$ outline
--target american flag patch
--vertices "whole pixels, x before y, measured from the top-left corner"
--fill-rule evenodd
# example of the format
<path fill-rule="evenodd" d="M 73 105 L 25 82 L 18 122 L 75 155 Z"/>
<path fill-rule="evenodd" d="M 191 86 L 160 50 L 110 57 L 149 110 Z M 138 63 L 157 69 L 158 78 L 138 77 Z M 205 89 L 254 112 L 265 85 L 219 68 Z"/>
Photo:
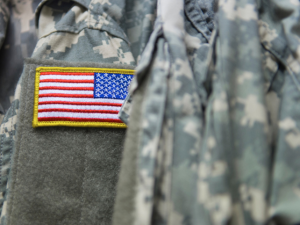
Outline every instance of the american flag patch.
<path fill-rule="evenodd" d="M 48 126 L 64 126 L 87 127 L 103 127 L 124 128 L 127 126 L 117 117 L 120 109 L 128 93 L 128 87 L 133 77 L 134 70 L 99 68 L 80 68 L 40 67 L 36 69 L 34 109 L 33 127 Z"/>

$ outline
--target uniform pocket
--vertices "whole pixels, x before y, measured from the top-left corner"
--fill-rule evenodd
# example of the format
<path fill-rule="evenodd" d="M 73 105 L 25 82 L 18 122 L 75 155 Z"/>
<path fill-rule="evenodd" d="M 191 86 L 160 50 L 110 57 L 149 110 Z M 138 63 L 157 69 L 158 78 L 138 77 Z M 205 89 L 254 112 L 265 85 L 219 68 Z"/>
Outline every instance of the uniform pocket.
<path fill-rule="evenodd" d="M 36 23 L 38 28 L 39 40 L 32 57 L 38 59 L 54 59 L 63 61 L 76 62 L 84 61 L 89 62 L 114 63 L 121 64 L 128 64 L 135 65 L 135 61 L 132 55 L 126 35 L 116 22 L 103 11 L 97 9 L 98 14 L 95 11 L 95 5 L 92 0 L 89 5 L 76 1 L 59 2 L 53 1 L 49 1 L 38 7 L 36 14 Z"/>

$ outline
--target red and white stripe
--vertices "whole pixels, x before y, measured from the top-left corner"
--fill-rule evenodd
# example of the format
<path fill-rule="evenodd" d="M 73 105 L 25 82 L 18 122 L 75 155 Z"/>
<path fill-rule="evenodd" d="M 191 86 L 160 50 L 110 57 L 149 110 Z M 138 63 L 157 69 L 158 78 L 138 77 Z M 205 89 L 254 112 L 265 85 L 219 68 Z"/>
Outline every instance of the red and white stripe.
<path fill-rule="evenodd" d="M 81 73 L 73 72 L 75 73 L 61 72 L 41 72 L 40 75 L 38 108 L 38 121 L 74 121 L 80 122 L 84 121 L 89 122 L 112 122 L 123 123 L 118 117 L 118 113 L 124 101 L 119 99 L 94 98 L 94 73 Z"/>

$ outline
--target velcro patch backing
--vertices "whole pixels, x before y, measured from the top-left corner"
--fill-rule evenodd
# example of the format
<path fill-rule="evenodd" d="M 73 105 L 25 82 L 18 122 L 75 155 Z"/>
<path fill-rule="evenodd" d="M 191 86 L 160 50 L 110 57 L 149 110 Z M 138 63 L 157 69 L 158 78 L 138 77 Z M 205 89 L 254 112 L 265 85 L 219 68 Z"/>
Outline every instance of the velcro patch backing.
<path fill-rule="evenodd" d="M 64 67 L 38 67 L 36 70 L 35 85 L 34 111 L 32 127 L 51 126 L 95 127 L 126 128 L 126 125 L 118 118 L 118 114 L 123 103 L 128 93 L 128 87 L 133 77 L 134 70 L 120 69 L 98 68 Z"/>

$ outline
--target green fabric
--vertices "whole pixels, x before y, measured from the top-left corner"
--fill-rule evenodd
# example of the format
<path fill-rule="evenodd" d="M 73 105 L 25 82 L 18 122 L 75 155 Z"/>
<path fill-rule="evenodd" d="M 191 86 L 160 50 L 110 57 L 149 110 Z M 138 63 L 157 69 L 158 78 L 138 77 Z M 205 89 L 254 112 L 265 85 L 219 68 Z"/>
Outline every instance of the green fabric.
<path fill-rule="evenodd" d="M 12 164 L 12 168 L 8 200 L 5 206 L 7 225 L 20 224 L 28 225 L 41 224 L 85 224 L 89 225 L 98 224 L 105 225 L 111 223 L 116 185 L 122 152 L 125 129 L 89 128 L 61 127 L 52 127 L 32 128 L 35 73 L 35 68 L 39 66 L 67 66 L 134 69 L 130 66 L 118 66 L 111 64 L 81 63 L 66 63 L 55 61 L 41 61 L 27 60 L 22 77 L 22 85 L 16 143 Z"/>
<path fill-rule="evenodd" d="M 129 121 L 126 137 L 126 141 L 124 145 L 124 148 L 120 173 L 117 188 L 117 194 L 115 202 L 113 218 L 113 225 L 126 224 L 133 224 L 134 220 L 133 213 L 135 209 L 135 205 L 134 198 L 136 190 L 136 177 L 138 145 L 138 140 L 140 131 L 141 117 L 141 106 L 143 103 L 144 95 L 146 91 L 145 88 L 148 81 L 145 81 L 140 87 L 133 99 L 134 103 L 132 106 L 132 112 L 129 116 L 133 119 Z"/>

